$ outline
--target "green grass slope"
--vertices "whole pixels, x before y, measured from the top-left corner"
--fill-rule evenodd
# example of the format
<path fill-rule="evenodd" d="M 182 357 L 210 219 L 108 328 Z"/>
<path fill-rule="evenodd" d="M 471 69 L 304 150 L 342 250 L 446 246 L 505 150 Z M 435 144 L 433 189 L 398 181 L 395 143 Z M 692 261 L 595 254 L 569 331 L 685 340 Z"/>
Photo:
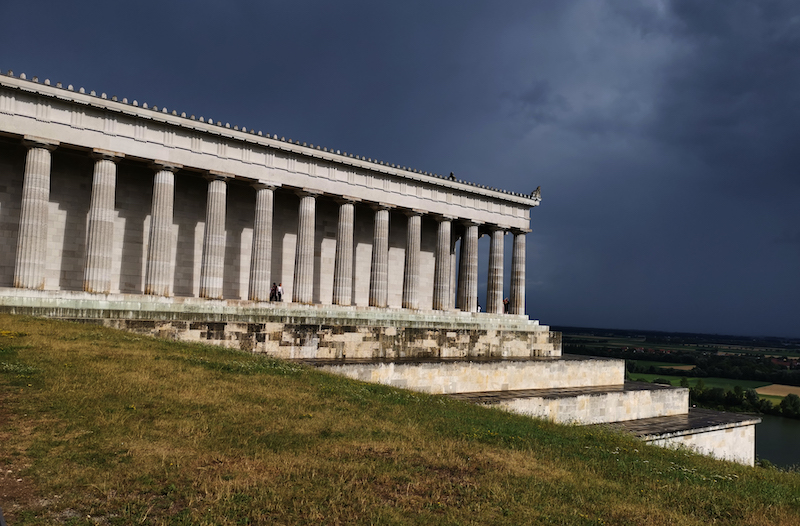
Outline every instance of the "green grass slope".
<path fill-rule="evenodd" d="M 214 347 L 169 342 L 91 326 L 0 315 L 0 503 L 9 524 L 477 524 L 634 524 L 638 525 L 709 524 L 800 524 L 800 475 L 715 461 L 686 452 L 647 447 L 631 438 L 595 428 L 561 426 L 436 397 L 347 380 L 298 365 Z"/>

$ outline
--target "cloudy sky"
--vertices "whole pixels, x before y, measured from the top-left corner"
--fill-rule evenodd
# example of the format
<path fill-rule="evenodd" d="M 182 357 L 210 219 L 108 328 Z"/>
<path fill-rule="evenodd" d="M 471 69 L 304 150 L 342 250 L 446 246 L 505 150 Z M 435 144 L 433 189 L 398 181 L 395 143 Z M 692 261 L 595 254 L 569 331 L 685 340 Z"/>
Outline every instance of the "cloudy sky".
<path fill-rule="evenodd" d="M 322 1 L 214 0 L 121 2 L 0 0 L 0 68 L 154 104 L 433 172 L 520 192 L 542 187 L 543 202 L 532 213 L 527 272 L 528 314 L 545 324 L 800 337 L 800 4 L 790 0 L 668 0 Z"/>

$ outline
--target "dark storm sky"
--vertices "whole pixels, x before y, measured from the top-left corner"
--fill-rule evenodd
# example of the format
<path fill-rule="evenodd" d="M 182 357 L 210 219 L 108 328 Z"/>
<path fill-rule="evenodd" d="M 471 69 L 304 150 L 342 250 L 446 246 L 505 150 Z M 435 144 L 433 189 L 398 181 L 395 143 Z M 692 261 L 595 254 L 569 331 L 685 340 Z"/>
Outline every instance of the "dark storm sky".
<path fill-rule="evenodd" d="M 528 237 L 528 314 L 548 324 L 800 337 L 800 176 L 800 3 L 793 1 L 685 0 L 429 1 L 211 1 L 63 2 L 0 0 L 0 68 L 169 108 L 425 170 L 521 192 L 542 186 L 543 204 L 532 211 L 532 232 Z"/>

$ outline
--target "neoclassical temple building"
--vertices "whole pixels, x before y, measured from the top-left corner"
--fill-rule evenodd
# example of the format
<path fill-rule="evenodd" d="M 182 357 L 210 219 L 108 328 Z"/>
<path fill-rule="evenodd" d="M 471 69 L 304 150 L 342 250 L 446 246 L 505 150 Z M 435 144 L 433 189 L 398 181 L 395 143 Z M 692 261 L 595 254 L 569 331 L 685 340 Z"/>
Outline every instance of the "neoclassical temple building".
<path fill-rule="evenodd" d="M 107 325 L 170 338 L 204 341 L 284 358 L 298 359 L 352 378 L 445 395 L 556 421 L 586 424 L 616 423 L 655 445 L 683 445 L 720 458 L 753 464 L 756 418 L 688 409 L 688 389 L 625 382 L 625 361 L 561 355 L 561 337 L 525 313 L 526 234 L 530 231 L 530 210 L 540 204 L 539 190 L 524 196 L 332 149 L 299 142 L 175 110 L 10 73 L 0 75 L 0 312 L 46 316 Z M 489 261 L 485 276 L 479 275 L 478 244 L 483 235 L 489 236 Z M 479 282 L 486 282 L 486 309 L 478 311 Z M 282 289 L 282 301 L 269 301 L 273 285 Z"/>
<path fill-rule="evenodd" d="M 537 342 L 550 344 L 551 334 L 525 315 L 526 234 L 530 231 L 530 210 L 541 202 L 538 191 L 526 196 L 343 152 L 126 99 L 10 73 L 0 76 L 0 219 L 3 249 L 0 253 L 0 287 L 12 288 L 4 296 L 60 299 L 60 306 L 103 300 L 111 308 L 135 301 L 176 311 L 257 308 L 265 314 L 281 312 L 291 305 L 350 308 L 338 311 L 365 319 L 430 321 L 486 324 L 478 313 L 478 281 L 487 282 L 485 311 L 498 328 L 535 330 Z M 490 261 L 483 281 L 478 274 L 478 239 L 485 234 L 490 238 Z M 282 305 L 267 305 L 274 284 L 282 290 Z M 512 249 L 506 255 L 504 236 L 513 236 Z M 503 275 L 506 258 L 511 260 L 510 275 Z M 320 308 L 300 311 L 301 315 L 320 313 Z"/>

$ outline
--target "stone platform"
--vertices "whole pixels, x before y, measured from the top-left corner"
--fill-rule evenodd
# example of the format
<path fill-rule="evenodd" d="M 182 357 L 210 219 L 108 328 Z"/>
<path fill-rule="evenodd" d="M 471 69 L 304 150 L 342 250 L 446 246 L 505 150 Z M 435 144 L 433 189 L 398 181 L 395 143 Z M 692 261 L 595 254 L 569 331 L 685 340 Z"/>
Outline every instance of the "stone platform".
<path fill-rule="evenodd" d="M 664 447 L 685 447 L 702 454 L 747 465 L 754 465 L 755 453 L 755 426 L 762 421 L 755 415 L 722 412 L 704 409 L 692 408 L 682 414 L 649 418 L 615 423 L 614 427 L 632 433 L 648 443 Z"/>
<path fill-rule="evenodd" d="M 525 389 L 519 390 L 460 393 L 449 395 L 455 399 L 501 408 L 513 412 L 563 423 L 596 424 L 645 419 L 656 417 L 685 414 L 688 403 L 688 389 L 671 387 L 639 382 L 626 382 L 620 385 L 613 385 L 578 387 L 566 387 L 547 389 Z"/>
<path fill-rule="evenodd" d="M 98 323 L 106 326 L 183 341 L 201 341 L 282 358 L 335 359 L 363 358 L 370 359 L 486 357 L 558 357 L 561 353 L 560 334 L 522 315 L 504 315 L 458 311 L 415 310 L 386 308 L 227 300 L 123 294 L 104 295 L 73 291 L 36 291 L 12 288 L 0 288 L 0 312 Z"/>
<path fill-rule="evenodd" d="M 434 394 L 485 392 L 503 393 L 508 391 L 553 389 L 561 387 L 578 388 L 589 386 L 606 386 L 624 383 L 624 362 L 620 360 L 580 356 L 565 355 L 557 358 L 533 357 L 529 358 L 517 357 L 500 358 L 496 357 L 418 360 L 304 360 L 309 364 L 314 365 L 328 372 L 367 382 L 384 384 Z"/>

